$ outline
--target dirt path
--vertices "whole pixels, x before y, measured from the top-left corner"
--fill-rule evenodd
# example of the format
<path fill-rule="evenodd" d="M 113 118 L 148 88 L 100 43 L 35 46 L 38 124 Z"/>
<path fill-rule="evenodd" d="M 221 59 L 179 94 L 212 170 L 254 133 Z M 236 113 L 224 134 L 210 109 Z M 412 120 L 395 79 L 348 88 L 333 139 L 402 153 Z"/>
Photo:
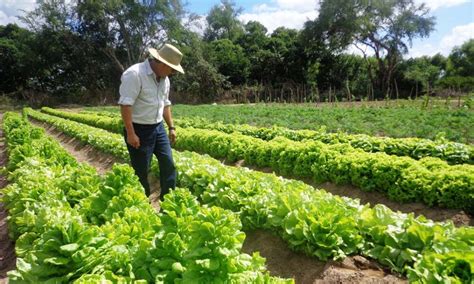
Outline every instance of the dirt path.
<path fill-rule="evenodd" d="M 102 175 L 104 174 L 112 168 L 113 164 L 119 162 L 123 163 L 124 162 L 111 155 L 101 152 L 97 150 L 92 146 L 84 143 L 76 139 L 66 135 L 63 132 L 59 131 L 53 126 L 35 120 L 30 118 L 30 122 L 36 126 L 46 129 L 46 134 L 55 139 L 60 143 L 62 147 L 66 149 L 77 161 L 83 163 L 87 163 L 96 168 L 97 172 Z"/>
<path fill-rule="evenodd" d="M 111 170 L 114 163 L 126 163 L 122 160 L 117 158 L 116 157 L 98 150 L 92 146 L 67 135 L 55 128 L 54 126 L 29 118 L 30 122 L 34 125 L 45 129 L 47 135 L 57 140 L 61 145 L 64 148 L 79 162 L 83 163 L 87 163 L 95 168 L 100 175 L 102 175 Z M 150 199 L 152 206 L 159 212 L 159 183 L 155 178 L 150 175 L 151 194 Z"/>
<path fill-rule="evenodd" d="M 395 276 L 375 262 L 367 259 L 361 256 L 355 256 L 347 257 L 342 261 L 334 262 L 336 261 L 323 262 L 311 257 L 290 250 L 285 242 L 281 238 L 263 230 L 254 230 L 256 231 L 245 232 L 247 236 L 242 250 L 247 253 L 258 251 L 260 255 L 266 258 L 267 269 L 275 276 L 290 278 L 294 278 L 297 284 L 326 283 L 408 283 L 405 279 Z"/>
<path fill-rule="evenodd" d="M 0 283 L 3 284 L 8 282 L 8 279 L 6 275 L 7 272 L 15 268 L 16 264 L 16 257 L 14 247 L 15 245 L 13 241 L 9 238 L 8 233 L 7 219 L 8 213 L 4 207 L 3 203 L 0 202 Z M 0 113 L 0 168 L 7 165 L 7 155 L 5 141 L 3 133 L 1 126 L 3 122 L 3 115 L 4 114 Z M 6 176 L 0 173 L 0 197 L 2 194 L 2 189 L 7 185 L 7 181 Z"/>

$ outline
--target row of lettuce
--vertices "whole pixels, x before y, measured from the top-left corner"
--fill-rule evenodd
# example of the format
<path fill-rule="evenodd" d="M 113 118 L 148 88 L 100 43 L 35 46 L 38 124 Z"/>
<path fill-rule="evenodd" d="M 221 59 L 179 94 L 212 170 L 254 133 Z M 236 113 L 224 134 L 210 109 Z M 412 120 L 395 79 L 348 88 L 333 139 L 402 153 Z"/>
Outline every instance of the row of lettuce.
<path fill-rule="evenodd" d="M 351 184 L 367 191 L 379 191 L 387 194 L 390 199 L 400 202 L 423 202 L 427 205 L 462 209 L 470 213 L 474 213 L 474 165 L 465 164 L 461 165 L 451 165 L 437 158 L 429 157 L 418 160 L 407 157 L 401 157 L 387 154 L 382 152 L 372 153 L 352 147 L 349 143 L 329 144 L 318 141 L 294 141 L 280 136 L 268 141 L 252 137 L 235 132 L 230 134 L 215 130 L 190 128 L 178 128 L 178 137 L 175 145 L 175 149 L 194 151 L 208 154 L 215 158 L 222 158 L 229 162 L 244 160 L 246 164 L 263 168 L 268 167 L 279 174 L 301 178 L 312 178 L 317 182 L 331 181 L 340 184 Z M 99 127 L 111 131 L 116 132 L 121 122 L 115 118 L 105 118 L 92 114 L 81 114 L 49 109 L 42 109 L 57 116 Z"/>
<path fill-rule="evenodd" d="M 378 152 L 383 152 L 391 155 L 404 156 L 419 159 L 426 157 L 435 157 L 446 161 L 451 164 L 474 164 L 474 147 L 466 144 L 448 141 L 442 138 L 435 141 L 427 139 L 417 138 L 401 138 L 379 137 L 364 134 L 330 133 L 325 130 L 323 126 L 319 131 L 311 130 L 294 130 L 282 127 L 278 127 L 266 128 L 247 125 L 229 124 L 225 124 L 221 122 L 214 122 L 198 117 L 196 118 L 181 118 L 175 119 L 176 124 L 183 128 L 192 127 L 194 128 L 216 130 L 229 134 L 236 132 L 244 135 L 269 141 L 278 137 L 283 137 L 295 141 L 319 141 L 328 144 L 335 144 L 346 143 L 355 148 L 373 153 Z M 123 128 L 121 120 L 117 114 L 109 112 L 98 112 L 84 111 L 80 113 L 91 115 L 88 119 L 94 122 L 97 127 L 103 126 L 116 133 L 121 133 Z M 80 114 L 74 113 L 69 113 L 45 107 L 41 109 L 47 113 L 63 116 L 64 118 L 79 119 L 86 121 Z"/>
<path fill-rule="evenodd" d="M 361 254 L 372 258 L 396 271 L 407 274 L 409 280 L 416 283 L 441 281 L 468 282 L 473 280 L 472 275 L 474 268 L 474 229 L 470 227 L 455 228 L 452 222 L 436 223 L 421 216 L 416 218 L 411 214 L 396 213 L 382 205 L 377 205 L 372 208 L 367 205 L 363 206 L 356 200 L 334 196 L 322 190 L 317 190 L 304 183 L 242 168 L 229 167 L 210 157 L 190 152 L 181 152 L 173 151 L 178 173 L 178 184 L 191 190 L 203 203 L 229 209 L 238 214 L 245 229 L 260 228 L 271 230 L 286 240 L 290 247 L 322 260 L 333 259 L 341 259 L 350 254 Z M 127 158 L 127 151 L 120 135 L 35 111 L 27 110 L 29 116 L 53 125 L 58 129 L 82 141 L 95 145 L 99 149 L 109 153 L 117 153 L 116 143 L 108 144 L 104 141 L 116 140 L 122 142 L 118 157 Z M 156 161 L 152 165 L 152 172 L 157 176 L 159 171 Z"/>
<path fill-rule="evenodd" d="M 16 113 L 7 113 L 4 117 L 3 127 L 5 131 L 9 159 L 7 167 L 10 183 L 3 191 L 3 201 L 9 213 L 8 222 L 10 237 L 16 240 L 17 266 L 15 270 L 8 273 L 10 283 L 237 283 L 293 283 L 293 281 L 269 276 L 264 264 L 265 260 L 256 253 L 251 256 L 240 252 L 246 235 L 241 230 L 242 225 L 236 213 L 213 206 L 201 205 L 188 189 L 177 189 L 168 195 L 161 205 L 163 213 L 157 214 L 148 201 L 138 180 L 129 166 L 116 164 L 111 171 L 104 176 L 99 176 L 94 168 L 79 163 L 54 140 L 46 136 L 43 129 L 34 127 Z"/>

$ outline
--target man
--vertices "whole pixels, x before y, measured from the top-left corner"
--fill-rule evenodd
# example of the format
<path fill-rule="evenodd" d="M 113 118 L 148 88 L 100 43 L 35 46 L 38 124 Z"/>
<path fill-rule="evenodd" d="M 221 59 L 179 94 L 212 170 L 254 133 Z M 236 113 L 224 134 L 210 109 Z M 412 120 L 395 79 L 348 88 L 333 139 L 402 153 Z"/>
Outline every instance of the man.
<path fill-rule="evenodd" d="M 168 76 L 176 71 L 185 74 L 181 65 L 182 54 L 177 48 L 169 44 L 165 44 L 160 50 L 149 48 L 150 57 L 143 62 L 133 65 L 123 73 L 121 79 L 119 104 L 124 125 L 124 134 L 132 166 L 145 190 L 145 195 L 150 196 L 150 186 L 147 178 L 151 160 L 153 154 L 158 158 L 160 171 L 160 200 L 163 200 L 163 196 L 176 186 L 176 172 L 172 155 L 170 141 L 174 144 L 176 137 L 175 130 L 171 113 L 171 103 L 169 99 L 170 82 Z M 163 118 L 168 126 L 169 132 L 169 139 L 163 124 Z"/>

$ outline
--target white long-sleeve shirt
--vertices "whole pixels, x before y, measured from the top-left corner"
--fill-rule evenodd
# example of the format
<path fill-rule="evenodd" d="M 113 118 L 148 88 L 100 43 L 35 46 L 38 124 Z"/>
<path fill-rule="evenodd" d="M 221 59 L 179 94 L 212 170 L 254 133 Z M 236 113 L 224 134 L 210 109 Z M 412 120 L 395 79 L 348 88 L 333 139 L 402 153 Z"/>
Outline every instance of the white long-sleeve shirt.
<path fill-rule="evenodd" d="M 171 105 L 169 98 L 170 82 L 168 77 L 161 78 L 159 82 L 157 81 L 156 76 L 151 67 L 148 60 L 143 61 L 145 62 L 138 63 L 130 67 L 123 73 L 121 78 L 119 105 L 128 105 L 132 106 L 132 122 L 140 124 L 155 124 L 161 122 L 163 119 L 163 110 L 165 106 Z"/>

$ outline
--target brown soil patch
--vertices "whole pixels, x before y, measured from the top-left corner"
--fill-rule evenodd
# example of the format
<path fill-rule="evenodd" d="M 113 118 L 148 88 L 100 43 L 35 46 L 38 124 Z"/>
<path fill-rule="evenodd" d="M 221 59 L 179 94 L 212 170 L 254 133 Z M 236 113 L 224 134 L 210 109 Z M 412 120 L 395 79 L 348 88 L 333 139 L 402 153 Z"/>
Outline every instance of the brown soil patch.
<path fill-rule="evenodd" d="M 102 175 L 111 170 L 114 163 L 124 163 L 126 162 L 111 155 L 98 150 L 92 146 L 67 135 L 49 124 L 41 122 L 31 118 L 29 118 L 32 123 L 37 126 L 45 129 L 47 134 L 58 141 L 71 155 L 75 157 L 78 162 L 87 163 L 96 168 L 97 172 Z M 150 199 L 151 204 L 158 212 L 160 208 L 159 203 L 159 181 L 150 174 L 151 195 Z"/>
<path fill-rule="evenodd" d="M 277 276 L 287 278 L 294 278 L 296 283 L 306 284 L 315 283 L 408 283 L 405 279 L 394 275 L 376 263 L 361 256 L 356 256 L 348 257 L 341 261 L 322 262 L 312 257 L 290 250 L 284 240 L 266 231 L 260 230 L 246 232 L 247 236 L 244 243 L 243 251 L 250 254 L 257 251 L 266 259 L 267 268 L 273 276 Z"/>
<path fill-rule="evenodd" d="M 32 123 L 37 126 L 45 129 L 47 134 L 58 141 L 61 145 L 64 148 L 79 162 L 83 163 L 87 163 L 96 168 L 98 173 L 102 175 L 111 169 L 114 163 L 124 163 L 121 160 L 109 154 L 103 152 L 96 149 L 92 146 L 67 135 L 60 131 L 55 128 L 54 126 L 29 118 Z"/>
<path fill-rule="evenodd" d="M 462 210 L 458 209 L 451 209 L 435 207 L 429 207 L 422 203 L 410 202 L 412 203 L 400 203 L 389 199 L 388 196 L 380 192 L 366 192 L 357 187 L 350 185 L 338 185 L 330 182 L 320 183 L 319 184 L 308 178 L 302 178 L 287 176 L 283 177 L 300 180 L 318 189 L 323 189 L 335 195 L 348 197 L 360 200 L 361 204 L 369 204 L 371 205 L 382 204 L 394 211 L 399 211 L 405 213 L 413 213 L 417 216 L 422 215 L 434 221 L 444 221 L 451 220 L 457 226 L 474 226 L 474 216 L 468 214 Z M 227 163 L 227 165 L 233 165 L 238 167 L 243 166 L 247 167 L 251 169 L 267 173 L 273 173 L 273 170 L 269 168 L 258 168 L 246 165 L 244 161 L 242 160 L 232 164 Z"/>
<path fill-rule="evenodd" d="M 16 265 L 15 245 L 14 241 L 9 238 L 8 231 L 7 219 L 8 213 L 6 209 L 4 208 L 4 204 L 0 202 L 0 283 L 7 283 L 8 279 L 6 275 L 7 272 L 14 269 Z M 4 114 L 0 113 L 0 168 L 7 165 L 7 154 L 4 136 L 1 128 L 3 115 Z M 2 196 L 2 189 L 7 185 L 8 181 L 6 176 L 0 173 L 0 196 Z"/>

